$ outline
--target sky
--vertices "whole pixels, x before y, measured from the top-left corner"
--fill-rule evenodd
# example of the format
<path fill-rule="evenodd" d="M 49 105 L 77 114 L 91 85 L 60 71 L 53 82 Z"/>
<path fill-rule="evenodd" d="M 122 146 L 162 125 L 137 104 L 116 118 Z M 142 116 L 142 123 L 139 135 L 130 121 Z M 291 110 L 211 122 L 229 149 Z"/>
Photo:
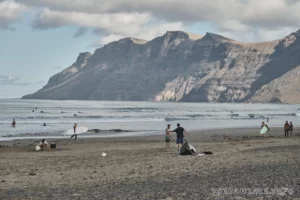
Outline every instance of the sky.
<path fill-rule="evenodd" d="M 74 63 L 79 53 L 88 51 L 92 53 L 97 49 L 110 42 L 126 37 L 134 37 L 149 40 L 162 35 L 167 31 L 180 30 L 205 35 L 206 32 L 212 32 L 244 42 L 257 42 L 278 39 L 300 29 L 300 0 L 150 0 L 25 0 L 0 0 L 0 98 L 19 98 L 26 94 L 32 93 L 43 87 L 51 76 L 57 73 Z"/>

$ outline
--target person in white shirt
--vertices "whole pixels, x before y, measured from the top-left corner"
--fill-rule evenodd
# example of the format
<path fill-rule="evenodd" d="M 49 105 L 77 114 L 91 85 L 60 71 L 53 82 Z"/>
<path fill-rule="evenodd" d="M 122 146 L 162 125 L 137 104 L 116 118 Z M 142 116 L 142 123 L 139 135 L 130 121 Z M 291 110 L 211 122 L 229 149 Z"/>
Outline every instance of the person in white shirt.
<path fill-rule="evenodd" d="M 44 138 L 39 144 L 39 145 L 41 148 L 41 150 L 45 150 L 46 147 L 48 147 L 48 144 L 46 140 Z"/>

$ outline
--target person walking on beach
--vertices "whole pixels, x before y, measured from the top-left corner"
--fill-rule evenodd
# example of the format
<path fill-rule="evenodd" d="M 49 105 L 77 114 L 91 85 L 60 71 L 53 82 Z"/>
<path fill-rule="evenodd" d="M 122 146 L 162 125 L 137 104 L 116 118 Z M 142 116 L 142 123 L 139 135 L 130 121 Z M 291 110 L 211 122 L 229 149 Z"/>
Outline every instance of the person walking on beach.
<path fill-rule="evenodd" d="M 73 127 L 74 131 L 74 133 L 71 137 L 70 139 L 72 139 L 75 135 L 75 140 L 77 140 L 77 136 L 76 131 L 77 124 L 75 123 Z"/>
<path fill-rule="evenodd" d="M 290 126 L 287 120 L 286 123 L 284 125 L 285 138 L 289 137 L 289 134 Z"/>
<path fill-rule="evenodd" d="M 170 143 L 172 138 L 170 134 L 170 130 L 171 126 L 172 125 L 168 124 L 166 129 L 165 130 L 165 135 L 166 149 L 168 151 L 170 147 Z"/>
<path fill-rule="evenodd" d="M 290 134 L 291 138 L 293 134 L 293 125 L 291 121 L 289 127 Z"/>
<path fill-rule="evenodd" d="M 14 118 L 12 122 L 12 127 L 15 127 L 16 126 L 16 122 Z"/>
<path fill-rule="evenodd" d="M 180 143 L 181 145 L 183 144 L 184 136 L 185 135 L 189 135 L 185 130 L 183 127 L 182 128 L 178 122 L 177 126 L 178 127 L 174 130 L 170 132 L 176 132 L 177 136 L 176 143 L 178 147 L 178 151 L 180 151 Z"/>
<path fill-rule="evenodd" d="M 266 127 L 268 130 L 269 133 L 270 129 L 266 123 L 264 122 L 262 122 L 261 126 L 261 130 L 263 127 Z M 265 136 L 265 134 L 262 135 Z"/>

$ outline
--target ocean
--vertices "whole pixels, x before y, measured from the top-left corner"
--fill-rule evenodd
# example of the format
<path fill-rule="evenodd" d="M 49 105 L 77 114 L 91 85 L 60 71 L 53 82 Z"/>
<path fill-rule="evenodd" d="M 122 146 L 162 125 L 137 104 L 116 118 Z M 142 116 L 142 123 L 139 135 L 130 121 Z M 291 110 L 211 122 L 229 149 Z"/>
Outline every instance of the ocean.
<path fill-rule="evenodd" d="M 171 124 L 174 129 L 179 122 L 186 130 L 207 130 L 227 128 L 257 127 L 259 132 L 260 125 L 262 121 L 266 122 L 269 117 L 268 127 L 283 127 L 286 120 L 293 122 L 294 126 L 298 126 L 300 122 L 300 105 L 268 104 L 244 104 L 222 103 L 195 103 L 161 102 L 91 101 L 66 101 L 44 100 L 0 99 L 0 140 L 29 137 L 37 138 L 44 137 L 62 137 L 64 131 L 72 128 L 75 122 L 80 126 L 87 126 L 90 130 L 95 129 L 105 130 L 118 129 L 123 130 L 120 132 L 113 132 L 101 131 L 97 134 L 93 133 L 82 134 L 81 136 L 92 137 L 109 137 L 154 135 L 163 134 L 167 124 Z M 12 127 L 11 123 L 14 118 L 16 121 L 16 127 Z M 43 126 L 44 122 L 48 126 Z"/>

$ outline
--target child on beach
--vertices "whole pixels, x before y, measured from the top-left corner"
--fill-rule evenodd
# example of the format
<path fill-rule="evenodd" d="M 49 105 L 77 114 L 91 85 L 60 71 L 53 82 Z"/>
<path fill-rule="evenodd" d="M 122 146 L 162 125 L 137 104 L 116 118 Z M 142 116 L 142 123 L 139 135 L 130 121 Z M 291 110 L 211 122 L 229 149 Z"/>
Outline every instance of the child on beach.
<path fill-rule="evenodd" d="M 39 143 L 39 145 L 41 149 L 41 150 L 45 150 L 48 145 L 47 141 L 44 139 Z"/>

